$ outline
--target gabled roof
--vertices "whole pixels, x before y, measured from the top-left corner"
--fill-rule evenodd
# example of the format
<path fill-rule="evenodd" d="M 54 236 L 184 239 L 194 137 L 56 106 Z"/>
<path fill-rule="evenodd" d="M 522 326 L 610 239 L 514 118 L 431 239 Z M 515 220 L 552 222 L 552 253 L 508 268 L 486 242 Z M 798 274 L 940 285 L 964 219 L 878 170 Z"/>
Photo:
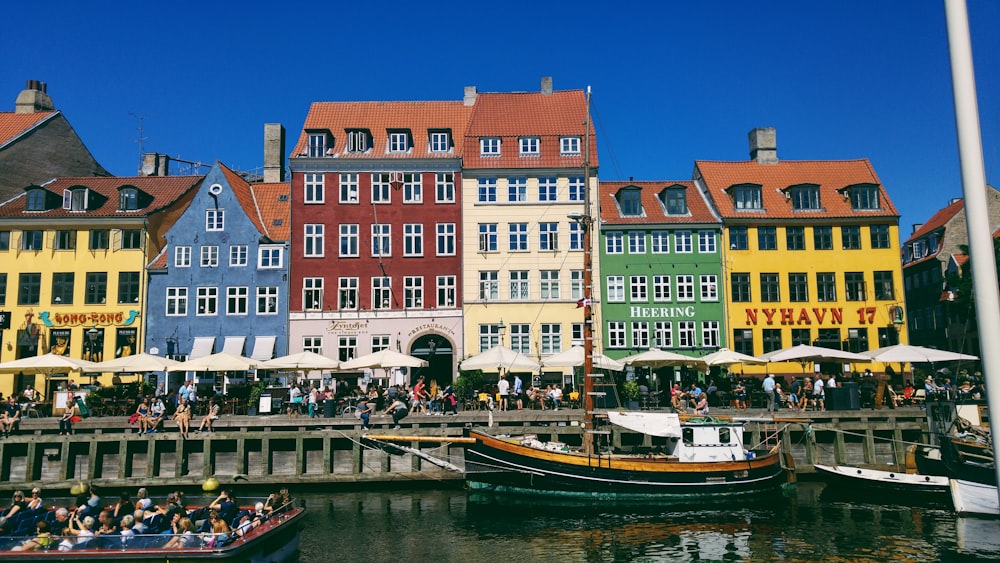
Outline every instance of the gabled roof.
<path fill-rule="evenodd" d="M 957 199 L 947 206 L 939 210 L 926 222 L 909 237 L 904 243 L 905 244 L 931 233 L 944 226 L 956 216 L 960 211 L 964 209 L 964 199 Z M 931 249 L 936 253 L 938 249 Z"/>
<path fill-rule="evenodd" d="M 26 113 L 0 112 L 0 148 L 17 139 L 44 121 L 60 113 L 57 111 L 40 111 L 42 112 Z"/>
<path fill-rule="evenodd" d="M 245 213 L 260 233 L 275 241 L 281 241 L 288 240 L 290 233 L 290 196 L 281 201 L 280 194 L 290 195 L 290 183 L 249 184 L 239 175 L 220 162 L 217 163 Z"/>
<path fill-rule="evenodd" d="M 581 90 L 553 91 L 547 95 L 539 92 L 479 93 L 476 98 L 475 109 L 466 134 L 463 165 L 467 168 L 555 168 L 582 167 L 584 159 L 582 153 L 586 145 L 587 104 L 585 91 Z M 536 136 L 540 138 L 540 156 L 519 157 L 518 137 Z M 562 135 L 580 137 L 581 154 L 574 156 L 560 156 L 559 139 Z M 480 156 L 480 137 L 501 137 L 501 156 Z M 598 165 L 597 152 L 593 124 L 590 128 L 591 144 L 590 164 L 595 170 Z"/>
<path fill-rule="evenodd" d="M 890 199 L 868 159 L 834 161 L 782 161 L 765 165 L 754 161 L 723 162 L 719 161 L 696 161 L 696 174 L 700 173 L 708 189 L 708 193 L 722 217 L 728 219 L 806 219 L 891 217 L 898 218 L 899 214 Z M 854 210 L 850 201 L 841 190 L 856 184 L 873 184 L 879 187 L 881 210 Z M 782 190 L 800 184 L 817 184 L 820 190 L 820 210 L 793 211 L 792 204 Z M 737 211 L 728 188 L 742 184 L 758 184 L 762 186 L 762 202 L 764 210 L 760 212 Z"/>
<path fill-rule="evenodd" d="M 27 219 L 76 218 L 84 219 L 103 217 L 144 217 L 162 210 L 175 202 L 186 193 L 200 185 L 203 176 L 141 176 L 137 177 L 60 177 L 49 182 L 40 188 L 52 194 L 53 201 L 62 201 L 64 191 L 73 188 L 84 187 L 100 196 L 103 201 L 84 212 L 64 210 L 60 203 L 45 211 L 26 211 L 27 199 L 23 193 L 0 205 L 0 217 L 15 217 Z M 128 211 L 118 209 L 119 199 L 119 187 L 133 186 L 149 197 L 149 203 L 140 209 Z"/>
<path fill-rule="evenodd" d="M 646 224 L 653 225 L 666 224 L 721 223 L 712 211 L 693 181 L 665 181 L 601 181 L 599 187 L 601 218 L 603 224 Z M 680 186 L 686 189 L 686 200 L 689 214 L 681 215 L 668 215 L 658 196 L 663 190 L 673 186 Z M 616 195 L 623 189 L 633 186 L 639 188 L 641 194 L 640 199 L 643 209 L 643 216 L 622 216 Z"/>
<path fill-rule="evenodd" d="M 298 141 L 292 152 L 292 159 L 307 154 L 309 132 L 327 130 L 334 138 L 333 150 L 337 158 L 363 159 L 430 158 L 452 158 L 461 157 L 462 141 L 473 107 L 465 106 L 462 101 L 395 101 L 391 102 L 315 102 L 311 106 Z M 364 153 L 346 153 L 346 130 L 368 129 L 372 136 L 373 147 Z M 387 129 L 409 129 L 412 135 L 413 146 L 410 151 L 399 153 L 390 153 L 387 149 L 388 142 Z M 430 152 L 428 130 L 450 130 L 454 147 L 451 152 Z"/>

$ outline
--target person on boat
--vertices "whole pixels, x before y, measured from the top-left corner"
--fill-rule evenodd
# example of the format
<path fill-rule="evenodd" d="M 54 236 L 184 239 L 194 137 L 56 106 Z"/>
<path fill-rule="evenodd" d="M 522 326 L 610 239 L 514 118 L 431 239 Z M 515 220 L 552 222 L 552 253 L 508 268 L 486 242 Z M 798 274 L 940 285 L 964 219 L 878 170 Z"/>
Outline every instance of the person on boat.
<path fill-rule="evenodd" d="M 815 403 L 815 408 L 821 411 L 825 411 L 825 386 L 822 377 L 817 376 L 813 388 L 813 399 Z"/>
<path fill-rule="evenodd" d="M 63 506 L 55 510 L 54 520 L 49 521 L 50 527 L 50 531 L 53 536 L 61 536 L 63 531 L 68 525 L 70 514 L 69 510 Z"/>
<path fill-rule="evenodd" d="M 400 395 L 397 395 L 386 410 L 384 414 L 391 414 L 394 424 L 394 429 L 401 429 L 399 422 L 409 414 L 409 407 L 401 400 Z"/>
<path fill-rule="evenodd" d="M 16 490 L 13 494 L 11 504 L 9 507 L 0 514 L 0 528 L 6 533 L 13 531 L 8 529 L 7 528 L 7 522 L 17 514 L 26 512 L 28 504 L 24 497 L 24 493 L 20 490 Z M 13 522 L 10 526 L 14 526 Z"/>
<path fill-rule="evenodd" d="M 179 549 L 194 546 L 197 538 L 194 532 L 194 525 L 191 519 L 187 517 L 183 517 L 178 520 L 177 527 L 177 531 L 174 535 L 163 547 L 163 549 Z"/>
<path fill-rule="evenodd" d="M 225 522 L 231 521 L 235 516 L 238 511 L 238 505 L 231 489 L 224 489 L 217 498 L 207 506 L 210 515 L 213 510 L 218 512 Z"/>
<path fill-rule="evenodd" d="M 111 510 L 106 509 L 100 512 L 97 523 L 99 525 L 94 535 L 109 535 L 118 533 L 118 522 L 114 517 Z"/>
<path fill-rule="evenodd" d="M 59 551 L 68 551 L 91 541 L 94 537 L 93 528 L 96 520 L 91 516 L 86 516 L 80 519 L 78 515 L 74 513 L 70 518 L 68 524 L 63 531 L 63 535 L 66 536 L 59 544 Z"/>
<path fill-rule="evenodd" d="M 134 509 L 139 509 L 145 511 L 149 509 L 152 505 L 152 501 L 149 497 L 148 490 L 144 487 L 138 489 L 137 494 L 137 499 L 134 504 Z"/>
<path fill-rule="evenodd" d="M 178 426 L 178 430 L 182 437 L 186 439 L 188 436 L 190 426 L 191 408 L 186 398 L 183 397 L 179 399 L 177 407 L 172 417 Z"/>
<path fill-rule="evenodd" d="M 133 514 L 125 514 L 122 518 L 120 524 L 120 535 L 124 538 L 129 538 L 134 537 L 135 533 L 134 527 L 136 521 Z"/>
<path fill-rule="evenodd" d="M 210 398 L 209 401 L 208 411 L 202 419 L 198 429 L 194 433 L 201 433 L 202 431 L 209 432 L 214 432 L 213 425 L 215 420 L 219 418 L 220 407 L 214 398 Z"/>
<path fill-rule="evenodd" d="M 130 514 L 134 511 L 135 503 L 131 502 L 130 494 L 126 491 L 121 491 L 119 500 L 118 500 L 113 509 L 113 516 L 116 521 L 120 521 L 126 514 Z"/>
<path fill-rule="evenodd" d="M 357 417 L 362 421 L 362 430 L 369 430 L 369 426 L 370 416 L 374 413 L 375 405 L 374 401 L 371 400 L 364 396 L 362 396 L 356 406 L 357 412 Z"/>
<path fill-rule="evenodd" d="M 11 551 L 23 551 L 46 550 L 50 548 L 54 541 L 50 529 L 50 523 L 44 520 L 40 520 L 35 524 L 36 532 L 35 536 L 26 540 L 20 544 L 12 548 Z"/>

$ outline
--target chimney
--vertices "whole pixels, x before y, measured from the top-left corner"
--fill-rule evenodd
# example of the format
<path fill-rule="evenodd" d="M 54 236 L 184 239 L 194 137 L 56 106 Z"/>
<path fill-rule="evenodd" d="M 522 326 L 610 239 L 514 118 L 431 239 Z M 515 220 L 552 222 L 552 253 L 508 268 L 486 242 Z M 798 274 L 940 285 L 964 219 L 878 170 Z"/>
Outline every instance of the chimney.
<path fill-rule="evenodd" d="M 464 91 L 464 99 L 463 101 L 465 106 L 474 106 L 477 96 L 477 88 L 474 86 L 465 86 Z"/>
<path fill-rule="evenodd" d="M 552 77 L 550 76 L 548 77 L 542 77 L 541 82 L 541 94 L 547 96 L 553 94 Z"/>
<path fill-rule="evenodd" d="M 264 183 L 276 183 L 283 182 L 285 178 L 285 128 L 279 123 L 266 123 L 264 126 Z"/>
<path fill-rule="evenodd" d="M 154 153 L 144 153 L 142 156 L 142 164 L 138 174 L 141 176 L 169 176 L 169 156 L 164 154 Z"/>
<path fill-rule="evenodd" d="M 773 164 L 778 163 L 776 139 L 776 129 L 773 127 L 754 128 L 749 133 L 750 159 L 760 164 Z"/>
<path fill-rule="evenodd" d="M 47 93 L 47 87 L 46 83 L 35 80 L 28 80 L 26 86 L 25 90 L 21 91 L 15 102 L 15 113 L 22 114 L 34 113 L 44 111 L 54 111 L 54 105 Z"/>
<path fill-rule="evenodd" d="M 913 223 L 912 228 L 911 235 L 916 233 L 924 224 L 922 223 Z"/>

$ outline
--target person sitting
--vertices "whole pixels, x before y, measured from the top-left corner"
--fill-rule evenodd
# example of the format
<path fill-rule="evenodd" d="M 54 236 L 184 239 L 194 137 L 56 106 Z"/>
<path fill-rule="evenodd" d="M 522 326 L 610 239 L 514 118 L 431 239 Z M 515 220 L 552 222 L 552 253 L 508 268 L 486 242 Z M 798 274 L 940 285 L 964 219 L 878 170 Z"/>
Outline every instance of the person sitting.
<path fill-rule="evenodd" d="M 211 511 L 217 511 L 219 516 L 226 522 L 232 521 L 238 511 L 238 505 L 231 489 L 224 489 L 216 500 L 211 503 L 208 507 L 211 515 Z"/>
<path fill-rule="evenodd" d="M 397 396 L 383 414 L 391 414 L 394 424 L 394 429 L 401 429 L 399 422 L 409 414 L 409 407 L 401 399 L 398 394 Z"/>
<path fill-rule="evenodd" d="M 194 533 L 194 525 L 191 519 L 187 517 L 181 517 L 177 523 L 177 530 L 173 537 L 162 547 L 165 549 L 177 549 L 194 546 L 197 537 Z"/>
<path fill-rule="evenodd" d="M 203 431 L 208 432 L 214 432 L 213 425 L 215 420 L 219 418 L 220 407 L 217 403 L 214 398 L 209 398 L 209 404 L 208 411 L 202 419 L 198 429 L 194 433 L 199 433 Z"/>
<path fill-rule="evenodd" d="M 161 398 L 158 397 L 153 399 L 146 422 L 146 433 L 158 433 L 158 427 L 163 420 L 166 413 L 166 408 Z"/>
<path fill-rule="evenodd" d="M 54 541 L 50 529 L 50 523 L 42 519 L 35 524 L 36 532 L 35 536 L 26 540 L 10 550 L 14 551 L 24 551 L 45 550 L 50 548 Z"/>
<path fill-rule="evenodd" d="M 147 432 L 149 428 L 150 412 L 149 398 L 144 397 L 138 405 L 133 417 L 138 424 L 140 434 Z"/>
<path fill-rule="evenodd" d="M 912 382 L 907 382 L 902 392 L 902 397 L 904 405 L 910 405 L 913 403 L 913 399 L 915 391 Z"/>
<path fill-rule="evenodd" d="M 28 504 L 24 497 L 24 493 L 20 490 L 16 490 L 12 496 L 12 501 L 10 506 L 0 514 L 0 527 L 5 533 L 9 533 L 14 530 L 8 529 L 8 522 L 16 515 L 25 513 L 28 509 Z M 10 524 L 14 527 L 14 522 Z"/>
<path fill-rule="evenodd" d="M 671 404 L 675 412 L 680 413 L 686 413 L 685 398 L 685 394 L 678 383 L 675 383 L 671 389 Z"/>
<path fill-rule="evenodd" d="M 699 398 L 695 406 L 694 410 L 695 414 L 704 415 L 709 414 L 709 410 L 708 397 L 706 393 L 702 393 Z"/>
<path fill-rule="evenodd" d="M 16 429 L 20 422 L 22 409 L 20 404 L 16 402 L 15 397 L 9 396 L 5 407 L 6 413 L 6 417 L 3 422 L 2 429 L 4 437 L 9 437 L 12 431 Z"/>
<path fill-rule="evenodd" d="M 93 528 L 96 520 L 91 516 L 86 516 L 81 520 L 78 515 L 74 513 L 71 517 L 67 526 L 63 531 L 63 535 L 66 536 L 59 544 L 59 551 L 68 551 L 82 545 L 86 544 L 94 538 Z"/>
<path fill-rule="evenodd" d="M 941 392 L 944 389 L 937 384 L 932 376 L 928 376 L 925 380 L 925 386 L 926 400 L 932 400 L 936 399 Z"/>
<path fill-rule="evenodd" d="M 557 385 L 553 385 L 549 397 L 552 403 L 553 409 L 557 411 L 561 403 L 563 394 L 561 388 L 557 383 Z"/>

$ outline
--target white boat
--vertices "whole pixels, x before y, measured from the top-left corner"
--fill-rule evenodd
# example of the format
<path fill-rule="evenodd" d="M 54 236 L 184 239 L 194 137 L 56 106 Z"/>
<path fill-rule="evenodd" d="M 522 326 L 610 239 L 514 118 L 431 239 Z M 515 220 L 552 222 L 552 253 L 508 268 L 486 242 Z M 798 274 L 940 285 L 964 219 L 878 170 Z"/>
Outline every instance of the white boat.
<path fill-rule="evenodd" d="M 831 466 L 814 464 L 815 468 L 835 483 L 849 486 L 853 488 L 862 487 L 869 489 L 915 492 L 920 491 L 935 493 L 946 493 L 950 484 L 948 477 L 879 470 L 849 466 Z"/>
<path fill-rule="evenodd" d="M 951 495 L 954 507 L 958 514 L 970 514 L 1000 516 L 1000 501 L 998 501 L 998 486 L 957 479 L 950 479 L 950 485 Z"/>

